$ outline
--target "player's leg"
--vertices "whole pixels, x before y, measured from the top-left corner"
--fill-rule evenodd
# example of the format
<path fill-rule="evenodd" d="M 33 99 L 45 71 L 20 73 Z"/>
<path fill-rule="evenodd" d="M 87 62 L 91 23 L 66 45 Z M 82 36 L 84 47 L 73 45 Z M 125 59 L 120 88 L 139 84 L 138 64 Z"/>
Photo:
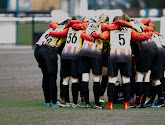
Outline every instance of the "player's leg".
<path fill-rule="evenodd" d="M 91 70 L 90 63 L 90 58 L 85 56 L 81 56 L 80 59 L 78 70 L 78 72 L 82 74 L 82 76 L 81 89 L 84 96 L 84 98 L 88 109 L 89 108 L 90 110 L 91 106 L 89 100 L 89 87 L 90 73 L 90 68 Z"/>
<path fill-rule="evenodd" d="M 73 107 L 76 108 L 77 107 L 78 99 L 78 95 L 80 87 L 79 76 L 78 70 L 79 62 L 78 60 L 74 59 L 72 60 L 71 69 L 71 78 L 72 76 L 71 80 L 72 86 L 72 91 L 73 103 L 74 103 Z"/>
<path fill-rule="evenodd" d="M 107 107 L 104 108 L 107 109 L 113 110 L 113 101 L 116 89 L 115 84 L 117 80 L 118 70 L 119 68 L 118 63 L 113 63 L 109 62 L 108 67 L 108 77 L 109 75 L 108 84 L 107 93 L 108 99 L 108 103 Z"/>
<path fill-rule="evenodd" d="M 70 103 L 69 98 L 69 85 L 71 73 L 70 69 L 71 65 L 71 60 L 69 59 L 61 59 L 61 67 L 60 74 L 63 79 L 62 85 L 63 89 L 62 90 L 63 96 L 66 102 L 66 103 Z"/>
<path fill-rule="evenodd" d="M 108 68 L 108 55 L 103 55 L 102 58 L 102 74 L 101 83 L 100 96 L 100 102 L 104 102 L 104 100 L 103 96 L 106 90 L 108 82 L 108 74 L 107 76 Z"/>
<path fill-rule="evenodd" d="M 122 84 L 123 82 L 122 87 L 124 99 L 124 109 L 129 109 L 129 104 L 130 90 L 130 83 L 131 69 L 131 63 L 121 63 L 120 66 L 120 72 L 122 76 Z"/>
<path fill-rule="evenodd" d="M 104 102 L 104 100 L 103 96 L 106 90 L 108 82 L 108 77 L 107 73 L 108 71 L 108 67 L 102 67 L 102 76 L 101 83 L 100 96 L 100 102 Z"/>
<path fill-rule="evenodd" d="M 142 95 L 143 89 L 143 81 L 144 73 L 136 71 L 135 80 L 136 96 L 136 100 L 135 104 L 138 105 L 140 104 L 140 100 Z"/>
<path fill-rule="evenodd" d="M 101 59 L 93 58 L 92 59 L 91 63 L 92 67 L 93 79 L 93 90 L 95 102 L 95 107 L 93 108 L 98 109 L 102 109 L 103 108 L 99 101 L 100 93 L 100 85 L 102 70 L 102 60 Z"/>
<path fill-rule="evenodd" d="M 161 80 L 156 79 L 158 80 L 152 80 L 152 81 L 154 85 L 155 87 L 156 85 L 156 91 L 158 95 L 158 102 L 155 106 L 158 107 L 162 107 L 160 106 L 164 105 L 164 98 L 163 91 L 163 87 L 160 81 Z M 153 107 L 154 107 L 154 106 L 153 106 Z"/>

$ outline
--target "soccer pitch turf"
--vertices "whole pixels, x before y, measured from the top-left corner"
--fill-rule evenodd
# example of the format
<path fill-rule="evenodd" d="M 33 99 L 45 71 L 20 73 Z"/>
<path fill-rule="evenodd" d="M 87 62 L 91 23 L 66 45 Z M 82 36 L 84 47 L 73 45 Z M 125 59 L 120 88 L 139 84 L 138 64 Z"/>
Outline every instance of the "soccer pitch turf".
<path fill-rule="evenodd" d="M 139 109 L 135 109 L 123 110 L 123 104 L 114 104 L 114 110 L 108 110 L 100 109 L 102 110 L 90 109 L 90 110 L 82 108 L 72 109 L 74 108 L 58 108 L 44 107 L 42 87 L 41 83 L 42 79 L 42 75 L 37 63 L 33 55 L 33 49 L 20 49 L 0 49 L 0 59 L 1 57 L 0 69 L 0 124 L 5 125 L 41 125 L 45 124 L 56 125 L 134 125 L 163 125 L 165 122 L 164 115 L 165 117 L 165 108 L 153 108 Z M 89 87 L 90 91 L 90 99 L 93 100 L 92 84 L 91 82 Z M 60 81 L 58 73 L 57 85 L 59 89 L 59 83 Z M 58 92 L 58 99 L 59 97 L 59 90 Z M 69 99 L 72 100 L 72 98 Z"/>

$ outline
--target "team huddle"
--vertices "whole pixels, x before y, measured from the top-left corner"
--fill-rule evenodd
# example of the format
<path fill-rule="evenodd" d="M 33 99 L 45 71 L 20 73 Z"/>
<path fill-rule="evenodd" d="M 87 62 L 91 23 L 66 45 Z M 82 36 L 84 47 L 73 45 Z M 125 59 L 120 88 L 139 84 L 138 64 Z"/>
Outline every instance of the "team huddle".
<path fill-rule="evenodd" d="M 159 107 L 164 107 L 164 102 L 163 87 L 160 81 L 160 79 L 164 77 L 165 63 L 165 38 L 157 32 L 155 32 L 155 26 L 151 23 L 151 19 L 147 18 L 140 21 L 131 19 L 127 14 L 122 14 L 124 15 L 114 17 L 113 22 L 109 24 L 109 17 L 103 13 L 97 21 L 91 18 L 85 17 L 78 21 L 74 16 L 72 19 L 67 19 L 62 22 L 55 21 L 50 23 L 50 28 L 41 37 L 36 44 L 36 46 L 34 54 L 43 74 L 42 84 L 45 100 L 44 106 L 59 107 L 65 107 L 70 106 L 74 108 L 81 106 L 78 102 L 79 93 L 80 91 L 81 100 L 85 102 L 85 108 L 91 109 L 92 107 L 90 103 L 89 92 L 90 73 L 92 73 L 94 103 L 95 101 L 94 109 L 108 109 L 113 110 L 113 105 L 116 89 L 117 77 L 120 69 L 122 85 L 122 89 L 124 100 L 124 109 L 134 108 Z M 131 86 L 132 71 L 135 71 L 135 80 L 136 100 L 134 106 L 129 106 Z M 56 79 L 57 81 L 58 58 L 57 54 L 59 54 L 61 59 L 60 72 L 60 96 L 62 100 L 62 105 L 57 99 L 57 88 Z M 103 98 L 106 88 L 107 88 L 108 105 L 105 108 L 102 106 Z M 71 89 L 72 93 L 73 103 L 70 103 L 69 94 L 69 83 L 73 84 L 72 85 Z M 146 99 L 150 90 L 151 98 L 146 104 Z M 158 95 L 158 99 L 157 104 L 153 105 L 156 95 Z"/>

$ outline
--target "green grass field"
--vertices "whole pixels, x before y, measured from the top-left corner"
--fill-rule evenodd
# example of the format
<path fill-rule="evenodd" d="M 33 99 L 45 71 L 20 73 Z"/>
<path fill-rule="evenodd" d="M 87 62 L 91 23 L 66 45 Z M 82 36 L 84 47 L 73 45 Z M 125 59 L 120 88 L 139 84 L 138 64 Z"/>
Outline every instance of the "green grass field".
<path fill-rule="evenodd" d="M 18 26 L 18 45 L 32 45 L 33 41 L 32 43 L 32 24 L 30 23 L 19 23 Z M 36 23 L 34 26 L 34 32 L 45 32 L 48 28 L 49 30 L 49 24 L 47 23 Z"/>
<path fill-rule="evenodd" d="M 0 125 L 61 125 L 164 125 L 165 121 L 164 117 L 165 115 L 165 108 L 153 108 L 139 109 L 135 109 L 123 110 L 123 104 L 114 104 L 114 110 L 109 110 L 99 109 L 101 110 L 91 109 L 90 110 L 83 108 L 58 108 L 44 107 L 44 98 L 42 88 L 42 74 L 34 57 L 34 50 L 30 49 L 20 49 L 16 48 L 10 49 L 1 49 L 0 56 L 1 61 L 0 66 Z M 93 84 L 90 82 L 89 87 L 90 100 L 94 105 L 93 101 L 94 99 L 93 92 Z M 60 70 L 58 70 L 57 84 L 58 92 L 58 99 L 60 99 L 60 94 L 59 90 L 60 84 Z M 70 92 L 70 100 L 72 103 L 71 92 Z M 107 100 L 106 93 L 104 99 Z M 103 105 L 106 106 L 107 102 Z"/>
<path fill-rule="evenodd" d="M 18 45 L 32 45 L 33 41 L 32 43 L 32 24 L 30 23 L 22 23 L 24 24 L 19 23 L 18 26 Z M 48 29 L 49 29 L 49 24 L 47 23 L 36 23 L 34 27 L 34 31 L 35 30 L 34 32 L 44 32 Z M 160 32 L 160 22 L 154 22 L 155 27 L 156 27 L 155 31 Z"/>
<path fill-rule="evenodd" d="M 64 125 L 96 125 L 94 124 L 101 125 L 123 125 L 125 124 L 130 125 L 134 124 L 139 125 L 143 124 L 144 125 L 150 125 L 155 122 L 159 125 L 160 125 L 165 122 L 162 115 L 165 110 L 165 108 L 154 108 L 138 109 L 134 109 L 124 110 L 123 108 L 123 104 L 114 104 L 114 110 L 107 110 L 103 109 L 97 110 L 93 109 L 77 108 L 64 108 L 56 107 L 58 108 L 44 107 L 43 105 L 43 101 L 39 100 L 16 100 L 4 98 L 0 97 L 0 124 L 3 125 L 28 125 L 26 124 L 35 125 L 50 124 L 59 125 L 63 124 Z M 103 104 L 106 106 L 107 102 Z M 92 105 L 94 104 L 92 101 Z M 159 121 L 159 119 L 161 120 L 163 121 Z M 157 120 L 157 122 L 154 121 Z"/>

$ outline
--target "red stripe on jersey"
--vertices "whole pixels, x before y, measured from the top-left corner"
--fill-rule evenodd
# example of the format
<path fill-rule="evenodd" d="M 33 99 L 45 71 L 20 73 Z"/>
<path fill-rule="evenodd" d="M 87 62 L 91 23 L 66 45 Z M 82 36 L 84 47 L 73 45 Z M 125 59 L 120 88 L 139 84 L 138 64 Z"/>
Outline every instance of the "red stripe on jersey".
<path fill-rule="evenodd" d="M 88 43 L 88 45 L 87 50 L 91 50 L 92 46 L 92 44 Z"/>
<path fill-rule="evenodd" d="M 120 50 L 120 54 L 123 55 L 125 55 L 125 48 L 121 48 Z"/>
<path fill-rule="evenodd" d="M 115 54 L 117 57 L 117 49 L 115 47 Z"/>
<path fill-rule="evenodd" d="M 98 45 L 95 46 L 95 51 L 97 51 Z"/>
<path fill-rule="evenodd" d="M 67 50 L 67 53 L 70 53 L 72 48 L 70 45 Z"/>
<path fill-rule="evenodd" d="M 128 55 L 131 56 L 130 53 L 130 49 L 128 49 Z"/>
<path fill-rule="evenodd" d="M 73 53 L 76 53 L 76 47 L 74 47 L 74 49 Z"/>

